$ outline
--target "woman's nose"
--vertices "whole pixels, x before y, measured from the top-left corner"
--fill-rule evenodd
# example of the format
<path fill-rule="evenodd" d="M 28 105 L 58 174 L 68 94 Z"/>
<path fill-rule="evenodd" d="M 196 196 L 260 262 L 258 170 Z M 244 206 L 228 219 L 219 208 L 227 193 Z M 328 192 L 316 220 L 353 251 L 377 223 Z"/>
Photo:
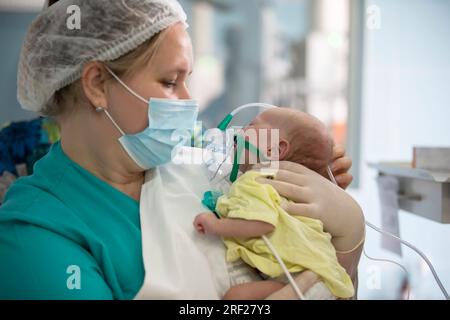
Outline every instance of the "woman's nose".
<path fill-rule="evenodd" d="M 184 85 L 179 94 L 179 99 L 192 99 L 191 95 L 188 88 Z"/>

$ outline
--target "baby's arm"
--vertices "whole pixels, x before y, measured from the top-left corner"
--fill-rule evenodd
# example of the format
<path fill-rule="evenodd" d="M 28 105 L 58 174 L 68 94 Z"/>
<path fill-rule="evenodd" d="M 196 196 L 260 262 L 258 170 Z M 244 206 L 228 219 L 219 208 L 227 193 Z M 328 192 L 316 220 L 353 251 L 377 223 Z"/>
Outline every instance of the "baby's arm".
<path fill-rule="evenodd" d="M 259 237 L 273 231 L 275 227 L 273 225 L 266 222 L 255 220 L 249 220 L 233 218 L 226 218 L 218 219 L 213 213 L 203 213 L 198 215 L 197 215 L 194 221 L 194 226 L 197 231 L 201 233 L 212 234 L 226 237 L 243 238 L 250 238 Z"/>

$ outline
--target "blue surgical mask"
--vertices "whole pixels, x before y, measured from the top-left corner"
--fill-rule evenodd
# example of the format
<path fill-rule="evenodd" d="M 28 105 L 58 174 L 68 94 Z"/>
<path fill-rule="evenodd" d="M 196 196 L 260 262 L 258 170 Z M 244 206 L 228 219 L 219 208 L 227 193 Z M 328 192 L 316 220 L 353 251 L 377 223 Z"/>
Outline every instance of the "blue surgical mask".
<path fill-rule="evenodd" d="M 137 94 L 132 90 L 108 68 L 106 68 L 117 81 L 128 91 L 133 95 L 148 105 L 148 118 L 149 126 L 141 132 L 134 134 L 125 134 L 105 109 L 105 113 L 122 135 L 119 140 L 122 146 L 135 163 L 145 170 L 147 170 L 170 162 L 179 147 L 189 144 L 191 140 L 192 133 L 196 124 L 198 113 L 198 103 L 194 100 L 184 100 L 152 98 L 148 101 Z"/>

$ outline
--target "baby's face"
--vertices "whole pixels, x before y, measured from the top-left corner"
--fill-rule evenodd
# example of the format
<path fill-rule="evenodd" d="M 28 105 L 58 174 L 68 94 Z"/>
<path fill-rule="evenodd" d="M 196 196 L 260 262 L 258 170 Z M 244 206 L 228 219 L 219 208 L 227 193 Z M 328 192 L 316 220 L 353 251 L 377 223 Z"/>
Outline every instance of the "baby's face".
<path fill-rule="evenodd" d="M 263 115 L 264 113 L 257 116 L 248 126 L 243 129 L 243 134 L 246 140 L 259 149 L 264 158 L 272 160 L 279 160 L 278 153 L 278 148 L 280 137 L 284 134 L 283 129 L 277 127 L 269 117 Z M 260 161 L 255 154 L 246 149 L 245 149 L 241 159 L 241 163 L 240 170 L 244 172 L 250 169 L 250 167 Z"/>

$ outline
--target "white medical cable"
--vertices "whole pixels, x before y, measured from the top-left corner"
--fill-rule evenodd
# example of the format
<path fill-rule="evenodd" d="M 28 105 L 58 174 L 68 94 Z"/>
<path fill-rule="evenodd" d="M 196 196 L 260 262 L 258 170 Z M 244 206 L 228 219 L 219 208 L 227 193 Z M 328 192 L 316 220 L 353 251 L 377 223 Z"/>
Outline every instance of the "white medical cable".
<path fill-rule="evenodd" d="M 366 252 L 365 248 L 364 247 L 363 252 L 367 259 L 372 260 L 378 262 L 386 262 L 394 264 L 401 268 L 406 275 L 407 280 L 409 280 L 409 274 L 407 270 L 404 266 L 397 262 L 392 260 L 386 259 L 374 258 L 368 255 Z M 407 295 L 407 300 L 411 299 L 410 298 L 410 290 L 408 286 Z"/>
<path fill-rule="evenodd" d="M 418 248 L 406 241 L 377 227 L 369 222 L 365 221 L 366 225 L 367 225 L 378 232 L 391 237 L 397 240 L 403 244 L 410 248 L 418 254 L 427 264 L 434 277 L 444 296 L 446 300 L 450 300 L 450 298 L 446 290 L 436 272 L 432 264 L 423 252 L 421 252 Z"/>
<path fill-rule="evenodd" d="M 230 115 L 234 116 L 235 115 L 242 110 L 247 108 L 254 107 L 260 107 L 266 109 L 279 108 L 276 106 L 271 104 L 263 103 L 255 102 L 257 103 L 250 103 L 242 105 L 230 112 Z"/>
<path fill-rule="evenodd" d="M 295 292 L 300 300 L 306 300 L 300 289 L 298 287 L 295 281 L 282 260 L 278 253 L 269 240 L 264 234 L 262 238 L 274 255 L 274 256 L 280 265 L 289 281 Z"/>
<path fill-rule="evenodd" d="M 426 262 L 436 281 L 446 300 L 450 300 L 450 298 L 446 290 L 436 272 L 432 264 L 423 252 L 421 252 L 418 248 L 406 241 L 396 236 L 377 227 L 371 223 L 365 220 L 365 224 L 374 230 L 382 234 L 390 237 L 396 240 L 405 245 L 414 251 Z M 338 185 L 331 170 L 329 166 L 327 168 L 327 172 L 331 180 L 334 184 Z M 388 261 L 397 264 L 399 264 L 393 261 Z"/>

